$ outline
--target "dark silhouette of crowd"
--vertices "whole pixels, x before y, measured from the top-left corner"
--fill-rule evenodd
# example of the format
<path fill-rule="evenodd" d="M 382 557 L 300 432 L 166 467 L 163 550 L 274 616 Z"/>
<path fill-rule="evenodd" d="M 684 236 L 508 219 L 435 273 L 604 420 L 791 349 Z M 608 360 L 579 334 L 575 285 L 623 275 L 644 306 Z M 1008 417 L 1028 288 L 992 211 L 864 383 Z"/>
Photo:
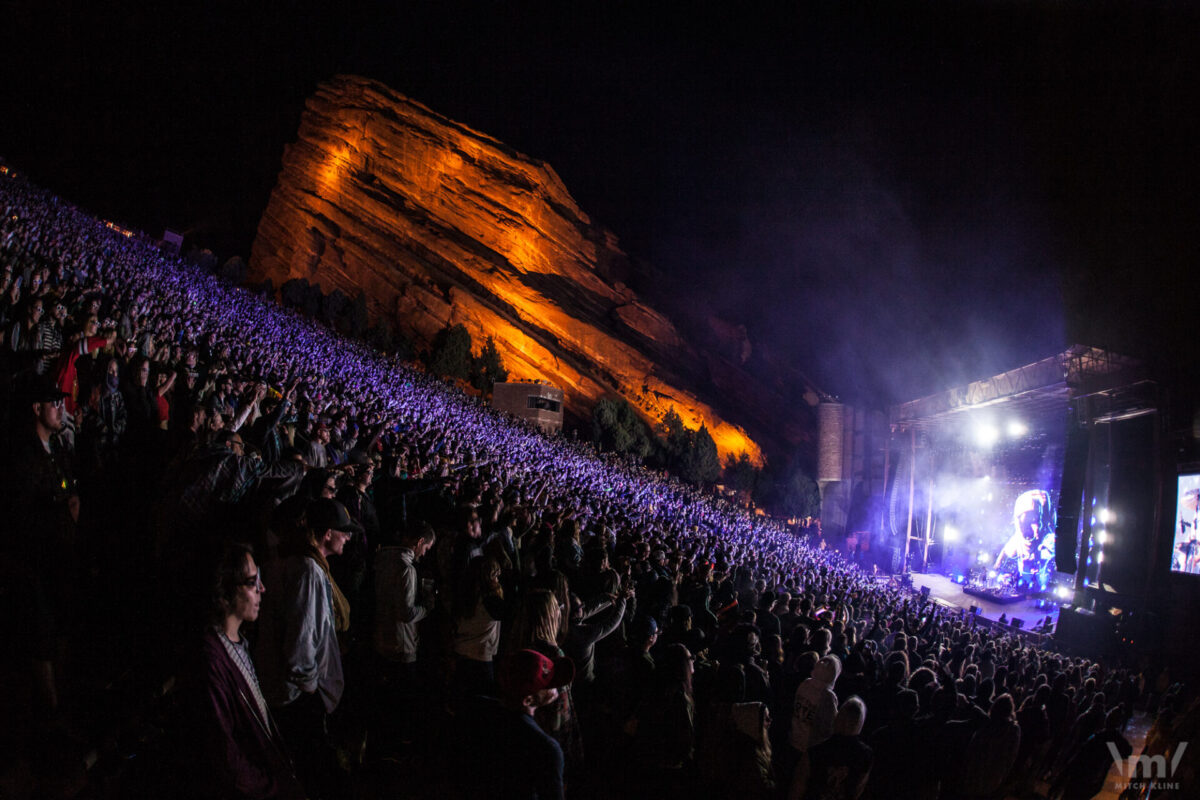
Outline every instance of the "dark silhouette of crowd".
<path fill-rule="evenodd" d="M 1067 797 L 1091 797 L 1111 765 L 1107 744 L 1128 751 L 1122 729 L 1136 710 L 1161 708 L 1159 741 L 1196 716 L 1179 688 L 1141 665 L 1116 665 L 1057 652 L 1037 637 L 987 626 L 870 573 L 768 519 L 566 436 L 547 436 L 420 371 L 158 251 L 152 242 L 114 229 L 10 173 L 0 177 L 0 349 L 7 518 L 0 564 L 5 617 L 17 622 L 6 670 L 3 796 L 432 797 L 994 798 L 1029 795 L 1038 782 Z"/>

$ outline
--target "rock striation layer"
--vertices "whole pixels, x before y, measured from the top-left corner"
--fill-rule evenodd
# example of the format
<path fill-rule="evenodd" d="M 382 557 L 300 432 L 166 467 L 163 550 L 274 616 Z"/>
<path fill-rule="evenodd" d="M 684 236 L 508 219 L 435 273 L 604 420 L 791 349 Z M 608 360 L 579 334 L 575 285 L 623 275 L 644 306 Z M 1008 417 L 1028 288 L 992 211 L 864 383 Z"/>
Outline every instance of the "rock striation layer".
<path fill-rule="evenodd" d="M 396 93 L 378 82 L 354 76 L 339 76 L 322 85 L 306 105 L 296 141 L 285 149 L 280 177 L 261 220 L 251 256 L 251 278 L 281 284 L 296 277 L 354 296 L 364 291 L 372 319 L 384 317 L 421 347 L 449 324 L 464 324 L 478 345 L 490 334 L 513 378 L 547 380 L 565 389 L 567 407 L 583 417 L 601 397 L 621 395 L 653 422 L 673 406 L 691 428 L 706 423 L 723 457 L 744 451 L 761 462 L 764 440 L 774 450 L 811 427 L 796 422 L 797 409 L 780 409 L 774 392 L 743 371 L 749 340 L 731 348 L 703 349 L 688 343 L 674 324 L 625 285 L 631 266 L 613 234 L 593 223 L 573 200 L 553 168 Z"/>

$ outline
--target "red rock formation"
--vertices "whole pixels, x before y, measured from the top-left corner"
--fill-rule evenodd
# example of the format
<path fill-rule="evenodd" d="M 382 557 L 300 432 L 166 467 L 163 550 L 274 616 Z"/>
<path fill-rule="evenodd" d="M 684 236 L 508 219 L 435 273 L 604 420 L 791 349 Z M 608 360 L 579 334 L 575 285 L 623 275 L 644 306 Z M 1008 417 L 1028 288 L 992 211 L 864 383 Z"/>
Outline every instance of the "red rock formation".
<path fill-rule="evenodd" d="M 745 451 L 760 462 L 763 450 L 747 433 L 737 411 L 743 404 L 722 389 L 754 394 L 760 388 L 722 354 L 702 353 L 687 343 L 669 319 L 642 301 L 620 281 L 630 270 L 613 234 L 598 227 L 579 209 L 552 168 L 365 78 L 340 76 L 321 86 L 308 102 L 296 142 L 286 149 L 280 176 L 261 221 L 251 255 L 251 276 L 280 284 L 295 277 L 354 296 L 363 289 L 372 318 L 384 315 L 421 346 L 449 323 L 463 323 L 478 343 L 490 334 L 514 378 L 543 378 L 565 389 L 567 406 L 583 416 L 602 396 L 620 394 L 654 422 L 674 406 L 690 427 L 706 424 L 723 456 Z M 758 439 L 783 430 L 791 415 L 754 421 Z M 729 386 L 744 377 L 749 384 Z"/>

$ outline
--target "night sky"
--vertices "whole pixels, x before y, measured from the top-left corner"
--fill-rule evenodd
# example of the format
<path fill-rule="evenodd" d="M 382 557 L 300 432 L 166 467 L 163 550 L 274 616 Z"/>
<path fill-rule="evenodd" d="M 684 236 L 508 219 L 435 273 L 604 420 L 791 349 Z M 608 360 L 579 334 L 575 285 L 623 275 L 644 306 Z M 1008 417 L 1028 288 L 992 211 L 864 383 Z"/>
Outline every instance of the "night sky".
<path fill-rule="evenodd" d="M 1200 15 L 1194 6 L 1152 3 L 791 3 L 777 14 L 684 5 L 651 11 L 652 3 L 471 3 L 362 3 L 299 15 L 289 3 L 173 3 L 145 16 L 110 15 L 96 3 L 7 3 L 0 39 L 0 155 L 64 197 L 100 215 L 158 234 L 164 226 L 184 231 L 222 256 L 246 254 L 304 102 L 319 81 L 340 71 L 367 75 L 555 167 L 584 211 L 619 235 L 625 251 L 660 275 L 649 291 L 676 297 L 681 305 L 746 323 L 755 344 L 795 364 L 829 392 L 875 405 L 908 399 L 1051 355 L 1073 342 L 1106 346 L 1192 371 L 1200 352 L 1191 323 L 1200 214 L 1197 93 L 1200 88 Z"/>

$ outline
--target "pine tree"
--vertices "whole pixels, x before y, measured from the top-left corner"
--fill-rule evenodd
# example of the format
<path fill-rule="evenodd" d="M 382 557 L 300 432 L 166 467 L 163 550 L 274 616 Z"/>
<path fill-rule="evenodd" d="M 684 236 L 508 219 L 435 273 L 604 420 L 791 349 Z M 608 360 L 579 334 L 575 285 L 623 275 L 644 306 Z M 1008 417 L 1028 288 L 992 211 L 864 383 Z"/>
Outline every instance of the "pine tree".
<path fill-rule="evenodd" d="M 655 442 L 652 434 L 632 406 L 625 400 L 604 398 L 597 403 L 592 413 L 593 431 L 593 441 L 603 450 L 632 454 L 643 460 L 654 451 Z"/>
<path fill-rule="evenodd" d="M 508 374 L 503 365 L 502 359 L 495 345 L 493 337 L 488 336 L 479 356 L 475 360 L 475 364 L 471 382 L 474 387 L 484 394 L 490 393 L 494 384 L 503 382 L 507 380 Z"/>
<path fill-rule="evenodd" d="M 760 475 L 760 470 L 755 467 L 748 454 L 744 450 L 735 458 L 731 456 L 728 460 L 725 467 L 725 486 L 736 491 L 753 493 Z"/>
<path fill-rule="evenodd" d="M 800 459 L 794 457 L 775 469 L 768 464 L 768 474 L 761 475 L 754 496 L 755 502 L 779 514 L 789 517 L 819 517 L 821 512 L 821 501 L 820 490 L 817 484 L 800 464 Z"/>
<path fill-rule="evenodd" d="M 428 358 L 427 366 L 431 373 L 456 379 L 469 380 L 472 374 L 474 364 L 471 351 L 472 341 L 469 333 L 461 323 L 439 331 L 433 342 Z"/>
<path fill-rule="evenodd" d="M 681 476 L 687 481 L 698 484 L 714 483 L 721 474 L 721 464 L 716 446 L 706 426 L 702 424 L 699 430 L 689 435 L 689 445 L 681 464 Z"/>
<path fill-rule="evenodd" d="M 680 469 L 682 461 L 690 448 L 690 441 L 689 432 L 679 414 L 672 407 L 663 417 L 660 429 L 664 442 L 664 452 L 666 464 L 672 470 Z"/>

